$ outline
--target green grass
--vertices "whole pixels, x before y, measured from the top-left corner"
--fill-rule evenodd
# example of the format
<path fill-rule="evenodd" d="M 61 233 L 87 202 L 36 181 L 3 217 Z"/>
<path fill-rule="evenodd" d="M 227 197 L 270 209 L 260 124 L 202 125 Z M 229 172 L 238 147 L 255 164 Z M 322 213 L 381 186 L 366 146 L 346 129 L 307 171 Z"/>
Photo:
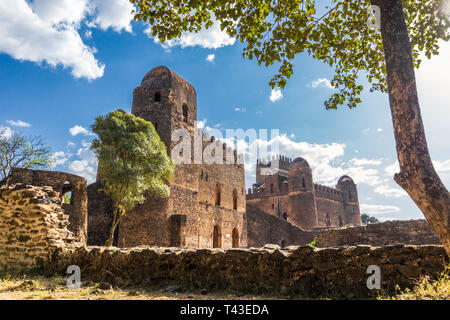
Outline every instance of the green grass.
<path fill-rule="evenodd" d="M 380 299 L 399 300 L 450 300 L 450 264 L 445 269 L 440 275 L 437 280 L 432 280 L 427 276 L 422 277 L 417 284 L 412 290 L 408 289 L 401 291 L 396 295 L 391 297 L 379 297 Z"/>

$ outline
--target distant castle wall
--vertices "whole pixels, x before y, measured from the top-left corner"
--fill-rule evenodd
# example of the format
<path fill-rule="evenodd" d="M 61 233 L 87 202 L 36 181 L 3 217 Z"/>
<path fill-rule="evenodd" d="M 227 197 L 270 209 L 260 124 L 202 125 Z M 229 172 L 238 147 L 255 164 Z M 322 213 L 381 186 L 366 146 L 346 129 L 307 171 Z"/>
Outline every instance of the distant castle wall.
<path fill-rule="evenodd" d="M 312 242 L 317 232 L 313 231 L 305 231 L 291 224 L 283 219 L 267 213 L 248 203 L 246 215 L 248 239 L 248 247 L 260 247 L 266 244 L 276 244 L 281 246 L 298 245 L 305 245 Z"/>
<path fill-rule="evenodd" d="M 284 219 L 290 223 L 305 230 L 312 230 L 316 228 L 331 227 L 340 227 L 350 225 L 361 225 L 358 197 L 356 185 L 350 177 L 344 176 L 340 178 L 335 188 L 313 183 L 312 171 L 307 161 L 302 158 L 291 159 L 283 156 L 277 156 L 265 162 L 257 161 L 256 174 L 256 182 L 247 192 L 247 203 L 254 206 L 267 213 Z"/>
<path fill-rule="evenodd" d="M 327 247 L 349 245 L 373 245 L 380 246 L 384 245 L 405 244 L 423 245 L 426 244 L 441 244 L 436 235 L 426 220 L 410 220 L 408 221 L 388 221 L 381 223 L 375 223 L 362 226 L 353 226 L 344 228 L 321 231 L 317 236 L 316 241 L 318 246 L 323 247 Z"/>

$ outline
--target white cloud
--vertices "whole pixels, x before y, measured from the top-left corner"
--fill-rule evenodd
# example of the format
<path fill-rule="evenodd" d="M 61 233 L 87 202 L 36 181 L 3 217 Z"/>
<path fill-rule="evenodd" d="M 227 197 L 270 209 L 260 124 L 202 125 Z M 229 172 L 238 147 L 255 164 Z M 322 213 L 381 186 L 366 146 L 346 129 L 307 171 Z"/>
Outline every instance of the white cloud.
<path fill-rule="evenodd" d="M 384 131 L 383 130 L 382 128 L 378 128 L 377 131 L 378 132 L 380 133 Z"/>
<path fill-rule="evenodd" d="M 433 165 L 435 169 L 438 173 L 446 172 L 450 171 L 450 160 L 441 161 L 435 160 L 433 160 Z M 385 171 L 387 175 L 392 176 L 396 173 L 400 172 L 399 164 L 398 160 L 392 164 L 386 167 Z"/>
<path fill-rule="evenodd" d="M 363 129 L 362 132 L 363 134 L 367 134 L 370 130 L 370 128 L 365 128 L 367 129 Z"/>
<path fill-rule="evenodd" d="M 64 164 L 68 161 L 67 160 L 73 155 L 69 154 L 64 153 L 66 152 L 60 151 L 52 154 L 51 159 L 53 162 L 53 167 L 56 167 Z"/>
<path fill-rule="evenodd" d="M 11 138 L 11 137 L 13 133 L 12 129 L 9 127 L 4 126 L 0 124 L 0 138 L 7 138 L 7 139 Z"/>
<path fill-rule="evenodd" d="M 450 160 L 442 161 L 440 161 L 434 160 L 433 163 L 434 166 L 436 171 L 439 172 L 446 172 L 450 171 Z"/>
<path fill-rule="evenodd" d="M 20 120 L 14 121 L 16 120 L 7 120 L 7 123 L 13 126 L 22 127 L 30 127 L 31 125 L 31 124 Z"/>
<path fill-rule="evenodd" d="M 313 88 L 318 88 L 319 86 L 331 89 L 335 89 L 332 85 L 330 81 L 328 79 L 324 78 L 319 78 L 316 80 L 312 81 L 311 86 Z"/>
<path fill-rule="evenodd" d="M 184 32 L 180 38 L 174 39 L 169 40 L 161 44 L 164 48 L 170 48 L 176 46 L 180 46 L 183 48 L 191 46 L 199 46 L 205 48 L 212 49 L 216 49 L 221 47 L 230 45 L 234 45 L 236 39 L 231 37 L 225 32 L 220 29 L 220 22 L 214 21 L 213 25 L 208 29 L 203 28 L 200 32 L 196 33 Z M 144 32 L 148 37 L 152 37 L 151 30 L 149 26 Z M 155 43 L 160 43 L 159 39 L 154 38 Z"/>
<path fill-rule="evenodd" d="M 361 213 L 365 213 L 371 215 L 384 215 L 392 213 L 400 212 L 400 208 L 396 206 L 386 205 L 376 205 L 364 204 L 360 204 L 360 209 Z"/>
<path fill-rule="evenodd" d="M 96 16 L 94 20 L 94 23 L 104 30 L 111 28 L 117 32 L 124 30 L 128 32 L 132 32 L 132 28 L 131 23 L 133 17 L 132 15 L 132 11 L 135 7 L 127 0 L 92 0 L 92 2 L 96 8 Z"/>
<path fill-rule="evenodd" d="M 69 131 L 72 136 L 77 136 L 75 135 L 81 134 L 87 136 L 91 136 L 94 134 L 90 132 L 90 131 L 83 127 L 78 125 L 75 125 L 75 126 L 69 129 Z"/>
<path fill-rule="evenodd" d="M 90 183 L 94 182 L 96 178 L 97 164 L 97 158 L 94 152 L 90 148 L 90 142 L 82 141 L 82 147 L 77 150 L 77 155 L 80 158 L 71 162 L 68 166 L 69 170 L 73 173 L 82 176 L 87 179 L 87 182 Z"/>
<path fill-rule="evenodd" d="M 246 112 L 246 108 L 238 107 L 237 107 L 233 109 L 235 110 L 233 111 L 238 112 Z"/>
<path fill-rule="evenodd" d="M 210 62 L 214 62 L 215 58 L 215 54 L 209 54 L 206 58 L 207 61 Z"/>
<path fill-rule="evenodd" d="M 397 161 L 392 164 L 386 167 L 385 170 L 384 170 L 386 174 L 392 177 L 393 176 L 400 171 L 399 165 L 398 161 Z"/>
<path fill-rule="evenodd" d="M 31 3 L 31 7 L 36 15 L 41 19 L 51 24 L 58 24 L 62 22 L 72 24 L 79 24 L 81 20 L 83 20 L 85 16 L 90 10 L 89 4 L 89 0 L 79 0 L 75 1 L 71 0 L 35 0 Z"/>
<path fill-rule="evenodd" d="M 275 102 L 283 98 L 283 94 L 280 89 L 272 89 L 271 94 L 269 99 L 273 102 Z"/>
<path fill-rule="evenodd" d="M 398 198 L 402 197 L 407 196 L 407 193 L 403 190 L 399 188 L 396 188 L 390 187 L 387 185 L 382 184 L 382 185 L 377 186 L 374 190 L 375 192 L 388 197 L 393 197 Z"/>
<path fill-rule="evenodd" d="M 381 165 L 383 161 L 383 159 L 368 159 L 364 158 L 358 159 L 359 158 L 354 158 L 350 160 L 349 159 L 349 164 L 357 166 L 373 165 L 374 166 Z"/>
<path fill-rule="evenodd" d="M 71 70 L 72 75 L 76 78 L 85 78 L 91 80 L 104 76 L 104 65 L 98 62 L 94 56 L 95 49 L 87 46 L 83 43 L 74 24 L 79 18 L 80 13 L 64 12 L 55 9 L 49 10 L 46 6 L 61 6 L 64 11 L 69 11 L 66 6 L 69 2 L 38 1 L 37 3 L 41 16 L 34 12 L 27 1 L 23 0 L 0 1 L 0 52 L 5 53 L 18 60 L 26 60 L 41 64 L 45 63 L 53 67 L 60 65 Z M 79 4 L 74 6 L 80 9 L 83 5 Z M 51 12 L 58 11 L 53 18 Z M 66 20 L 69 23 L 61 23 Z"/>

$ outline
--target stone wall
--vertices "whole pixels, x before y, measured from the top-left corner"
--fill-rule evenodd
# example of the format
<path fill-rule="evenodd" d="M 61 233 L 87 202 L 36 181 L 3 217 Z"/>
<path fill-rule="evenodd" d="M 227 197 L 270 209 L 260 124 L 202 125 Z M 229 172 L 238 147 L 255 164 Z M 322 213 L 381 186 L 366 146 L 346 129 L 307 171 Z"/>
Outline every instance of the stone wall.
<path fill-rule="evenodd" d="M 397 283 L 402 289 L 414 286 L 419 278 L 426 275 L 435 278 L 444 268 L 444 262 L 449 262 L 443 246 L 406 246 L 402 245 L 382 247 L 359 246 L 321 249 L 309 246 L 301 247 L 290 246 L 285 249 L 272 245 L 257 249 L 194 249 L 138 247 L 126 249 L 98 247 L 80 247 L 70 254 L 64 253 L 57 256 L 46 266 L 49 273 L 59 272 L 64 275 L 67 266 L 72 264 L 80 266 L 82 281 L 98 281 L 120 286 L 156 286 L 179 285 L 188 290 L 230 290 L 234 292 L 281 294 L 312 298 L 318 297 L 345 298 L 360 298 L 378 294 L 377 290 L 371 291 L 367 288 L 367 268 L 371 265 L 379 265 L 381 272 L 381 290 L 392 294 Z"/>
<path fill-rule="evenodd" d="M 6 265 L 10 268 L 26 269 L 32 267 L 35 263 L 37 258 L 46 259 L 53 250 L 68 248 L 75 240 L 74 234 L 67 229 L 69 222 L 69 215 L 65 214 L 61 206 L 61 201 L 58 193 L 54 191 L 51 187 L 38 187 L 20 184 L 6 188 L 0 189 L 0 265 Z"/>
<path fill-rule="evenodd" d="M 324 247 L 365 244 L 379 246 L 397 244 L 412 244 L 416 245 L 427 244 L 440 244 L 439 240 L 430 226 L 425 220 L 411 220 L 407 221 L 389 221 L 381 223 L 370 224 L 363 226 L 356 226 L 333 229 L 322 231 L 317 235 L 316 240 L 318 247 Z"/>
<path fill-rule="evenodd" d="M 248 244 L 249 247 L 260 247 L 266 244 L 276 244 L 285 246 L 290 245 L 304 245 L 313 241 L 316 234 L 314 231 L 305 231 L 291 224 L 283 219 L 267 213 L 247 203 L 247 209 L 246 216 Z"/>
<path fill-rule="evenodd" d="M 17 183 L 36 186 L 51 186 L 61 201 L 66 193 L 71 192 L 70 204 L 62 204 L 62 208 L 67 215 L 68 213 L 70 223 L 68 229 L 72 231 L 79 242 L 86 243 L 87 239 L 87 224 L 88 220 L 87 203 L 87 183 L 85 178 L 71 174 L 62 172 L 42 170 L 33 170 L 18 168 L 14 168 L 11 172 L 11 184 L 17 184 Z"/>

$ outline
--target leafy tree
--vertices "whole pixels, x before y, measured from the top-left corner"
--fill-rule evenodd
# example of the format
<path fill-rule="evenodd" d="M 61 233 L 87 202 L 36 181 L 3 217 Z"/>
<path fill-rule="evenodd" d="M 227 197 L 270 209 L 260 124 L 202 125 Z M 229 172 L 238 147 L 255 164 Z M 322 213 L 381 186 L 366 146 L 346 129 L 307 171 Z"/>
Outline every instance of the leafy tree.
<path fill-rule="evenodd" d="M 174 170 L 174 164 L 167 154 L 165 145 L 160 139 L 153 125 L 149 122 L 139 117 L 120 111 L 115 111 L 103 116 L 97 117 L 92 129 L 99 137 L 93 141 L 91 147 L 98 155 L 101 180 L 105 194 L 109 196 L 113 203 L 113 218 L 107 245 L 112 245 L 114 238 L 114 232 L 122 217 L 137 204 L 142 203 L 145 199 L 145 193 L 149 192 L 162 197 L 168 197 L 170 192 L 167 182 L 172 178 Z"/>
<path fill-rule="evenodd" d="M 48 146 L 43 138 L 39 136 L 31 136 L 27 137 L 17 133 L 16 133 L 9 137 L 0 137 L 0 180 L 5 186 L 9 185 L 11 177 L 10 176 L 11 170 L 14 168 L 35 169 L 42 168 L 42 169 L 50 167 L 52 163 L 51 152 L 51 148 Z"/>
<path fill-rule="evenodd" d="M 334 68 L 335 73 L 331 83 L 336 90 L 325 103 L 326 108 L 335 108 L 345 103 L 351 108 L 361 102 L 362 82 L 360 75 L 364 75 L 371 86 L 370 91 L 377 90 L 388 93 L 400 170 L 393 178 L 407 192 L 424 214 L 450 255 L 450 195 L 434 169 L 428 150 L 419 105 L 414 70 L 420 66 L 420 54 L 424 53 L 429 58 L 439 52 L 439 41 L 450 39 L 448 10 L 446 0 L 337 0 L 322 1 L 324 12 L 317 13 L 315 0 L 207 0 L 203 1 L 189 0 L 177 0 L 168 2 L 164 0 L 129 0 L 138 6 L 134 19 L 148 22 L 152 27 L 152 34 L 163 42 L 178 37 L 185 31 L 198 32 L 203 27 L 210 28 L 216 18 L 222 29 L 246 44 L 242 56 L 257 60 L 258 64 L 268 66 L 277 63 L 280 67 L 270 82 L 270 86 L 283 88 L 293 72 L 293 58 L 300 53 L 306 53 Z M 369 11 L 369 5 L 379 6 L 381 15 L 381 29 L 370 28 L 368 22 L 373 23 L 373 18 Z"/>
<path fill-rule="evenodd" d="M 361 218 L 363 225 L 365 225 L 371 223 L 378 223 L 379 221 L 376 217 L 372 217 L 367 214 L 363 213 L 365 214 L 361 214 Z"/>

